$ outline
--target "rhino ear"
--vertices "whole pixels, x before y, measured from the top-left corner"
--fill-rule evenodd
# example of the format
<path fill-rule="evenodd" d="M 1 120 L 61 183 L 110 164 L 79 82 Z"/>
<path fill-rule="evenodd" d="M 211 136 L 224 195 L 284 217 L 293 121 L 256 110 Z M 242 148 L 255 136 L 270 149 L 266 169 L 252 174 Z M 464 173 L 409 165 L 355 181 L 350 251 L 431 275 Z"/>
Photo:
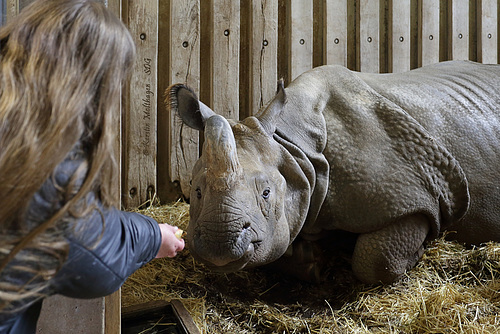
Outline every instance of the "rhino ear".
<path fill-rule="evenodd" d="M 284 87 L 284 82 L 282 78 L 278 82 L 277 93 L 273 100 L 271 101 L 265 109 L 256 115 L 257 118 L 260 122 L 268 134 L 273 134 L 276 129 L 276 121 L 279 116 L 283 110 L 286 103 L 286 95 Z"/>
<path fill-rule="evenodd" d="M 178 114 L 186 125 L 192 128 L 200 131 L 204 129 L 206 120 L 215 114 L 211 109 L 200 101 L 198 99 L 193 90 L 187 86 L 182 84 L 175 84 L 167 88 L 165 102 L 168 108 L 174 113 Z"/>

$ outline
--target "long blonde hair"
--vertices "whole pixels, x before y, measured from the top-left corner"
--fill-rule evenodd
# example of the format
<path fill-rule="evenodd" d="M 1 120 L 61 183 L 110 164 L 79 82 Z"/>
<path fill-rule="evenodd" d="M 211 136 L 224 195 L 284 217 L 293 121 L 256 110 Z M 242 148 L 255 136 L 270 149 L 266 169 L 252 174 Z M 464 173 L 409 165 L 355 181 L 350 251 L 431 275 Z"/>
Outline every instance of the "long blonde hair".
<path fill-rule="evenodd" d="M 60 219 L 69 213 L 78 201 L 91 191 L 95 192 L 105 207 L 118 205 L 117 194 L 112 191 L 118 181 L 118 170 L 113 151 L 120 101 L 120 89 L 127 76 L 135 55 L 135 48 L 131 36 L 121 22 L 99 2 L 88 0 L 37 0 L 26 8 L 11 22 L 0 29 L 0 234 L 0 272 L 22 250 L 28 247 L 36 248 L 37 244 L 47 248 L 47 244 L 37 240 L 53 228 Z M 88 165 L 84 182 L 78 190 L 70 195 L 66 204 L 52 217 L 33 229 L 27 229 L 23 222 L 29 201 L 77 143 L 81 143 L 85 149 Z M 61 254 L 61 249 L 55 249 L 56 253 Z"/>

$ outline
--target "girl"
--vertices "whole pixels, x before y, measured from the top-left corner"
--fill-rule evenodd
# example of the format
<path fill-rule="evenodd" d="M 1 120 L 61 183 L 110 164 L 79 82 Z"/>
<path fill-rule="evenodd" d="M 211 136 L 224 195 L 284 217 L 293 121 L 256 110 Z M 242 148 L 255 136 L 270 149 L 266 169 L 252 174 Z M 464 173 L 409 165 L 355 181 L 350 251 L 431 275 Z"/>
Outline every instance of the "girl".
<path fill-rule="evenodd" d="M 119 174 L 113 151 L 120 98 L 120 88 L 126 79 L 135 55 L 135 47 L 127 29 L 100 2 L 88 0 L 38 0 L 22 11 L 19 16 L 0 30 L 0 333 L 34 333 L 43 297 L 56 294 L 79 298 L 92 298 L 109 294 L 118 289 L 130 274 L 155 257 L 172 257 L 184 248 L 184 241 L 175 237 L 176 228 L 139 214 L 120 211 L 116 185 Z"/>

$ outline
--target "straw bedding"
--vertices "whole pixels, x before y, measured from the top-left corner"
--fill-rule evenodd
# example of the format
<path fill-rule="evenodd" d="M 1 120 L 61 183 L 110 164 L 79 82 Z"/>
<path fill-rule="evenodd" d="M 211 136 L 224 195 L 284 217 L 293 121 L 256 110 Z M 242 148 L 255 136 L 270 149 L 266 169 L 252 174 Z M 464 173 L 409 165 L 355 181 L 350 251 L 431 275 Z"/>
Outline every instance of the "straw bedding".
<path fill-rule="evenodd" d="M 203 265 L 196 263 L 186 249 L 174 259 L 161 259 L 152 261 L 131 276 L 122 288 L 122 305 L 126 306 L 156 300 L 181 299 L 202 333 L 440 333 L 500 333 L 500 243 L 489 243 L 472 248 L 441 238 L 429 243 L 423 257 L 416 267 L 396 283 L 384 286 L 364 285 L 354 278 L 350 269 L 349 255 L 340 253 L 333 257 L 328 265 L 324 282 L 320 284 L 306 283 L 265 267 L 227 274 L 209 272 Z M 189 204 L 178 202 L 169 205 L 153 206 L 140 211 L 159 220 L 186 229 L 189 218 Z"/>

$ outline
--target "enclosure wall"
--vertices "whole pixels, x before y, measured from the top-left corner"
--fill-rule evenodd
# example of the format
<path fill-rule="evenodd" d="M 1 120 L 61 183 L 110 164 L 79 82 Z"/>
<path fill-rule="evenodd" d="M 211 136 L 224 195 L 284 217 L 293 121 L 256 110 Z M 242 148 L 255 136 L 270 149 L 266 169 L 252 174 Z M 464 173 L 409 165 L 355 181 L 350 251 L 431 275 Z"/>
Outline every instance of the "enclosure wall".
<path fill-rule="evenodd" d="M 171 83 L 184 83 L 193 88 L 203 102 L 219 114 L 238 119 L 254 114 L 274 96 L 278 79 L 283 78 L 286 84 L 308 69 L 325 64 L 341 64 L 353 70 L 368 72 L 401 72 L 425 65 L 452 59 L 467 59 L 488 63 L 498 63 L 498 0 L 271 0 L 202 0 L 162 0 L 159 5 L 158 72 L 157 111 L 158 115 L 157 134 L 157 155 L 156 166 L 150 166 L 157 174 L 156 184 L 145 184 L 139 194 L 130 186 L 124 188 L 123 198 L 127 206 L 141 205 L 154 188 L 163 202 L 173 200 L 181 196 L 189 197 L 190 172 L 198 156 L 199 148 L 198 133 L 182 125 L 176 115 L 171 115 L 164 105 L 164 92 Z M 143 132 L 127 136 L 144 136 Z M 131 159 L 141 159 L 132 154 Z M 134 147 L 127 147 L 130 153 Z"/>

